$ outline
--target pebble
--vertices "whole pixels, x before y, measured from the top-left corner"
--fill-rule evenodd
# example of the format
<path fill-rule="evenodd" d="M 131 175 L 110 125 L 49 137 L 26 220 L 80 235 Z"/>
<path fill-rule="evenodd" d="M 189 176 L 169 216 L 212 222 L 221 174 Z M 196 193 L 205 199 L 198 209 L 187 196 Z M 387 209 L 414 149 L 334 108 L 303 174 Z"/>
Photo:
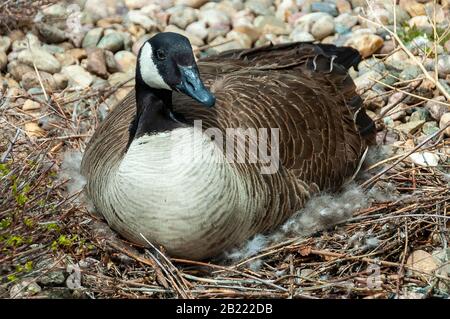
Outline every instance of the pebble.
<path fill-rule="evenodd" d="M 418 16 L 411 18 L 408 23 L 410 27 L 415 27 L 419 30 L 431 35 L 432 33 L 433 28 L 429 21 L 428 17 L 426 16 Z"/>
<path fill-rule="evenodd" d="M 176 0 L 175 3 L 177 5 L 182 5 L 198 9 L 199 8 L 204 5 L 204 4 L 208 2 L 208 0 Z"/>
<path fill-rule="evenodd" d="M 106 78 L 108 77 L 108 73 L 106 63 L 104 52 L 102 49 L 97 48 L 93 48 L 88 50 L 87 69 L 90 72 L 102 78 Z"/>
<path fill-rule="evenodd" d="M 401 80 L 408 81 L 416 78 L 423 74 L 422 73 L 421 69 L 417 66 L 410 66 L 406 68 L 399 74 L 399 77 Z"/>
<path fill-rule="evenodd" d="M 41 108 L 41 104 L 38 102 L 28 99 L 23 103 L 22 110 L 25 111 L 33 111 L 37 110 Z"/>
<path fill-rule="evenodd" d="M 31 67 L 16 60 L 15 60 L 11 62 L 10 62 L 7 67 L 7 71 L 13 78 L 15 80 L 19 82 L 22 78 L 25 73 L 30 72 L 35 70 Z"/>
<path fill-rule="evenodd" d="M 311 29 L 311 33 L 314 37 L 315 39 L 320 40 L 334 33 L 334 27 L 335 29 L 333 17 L 332 19 L 331 16 L 326 15 L 321 17 L 312 25 Z"/>
<path fill-rule="evenodd" d="M 94 22 L 115 15 L 117 2 L 116 0 L 86 0 L 84 7 L 84 12 L 90 15 Z"/>
<path fill-rule="evenodd" d="M 353 12 L 352 11 L 352 8 L 350 3 L 346 0 L 335 0 L 337 9 L 340 14 L 349 13 Z"/>
<path fill-rule="evenodd" d="M 40 276 L 38 281 L 40 285 L 46 286 L 61 285 L 65 282 L 66 278 L 65 272 L 63 271 L 50 271 L 41 276 Z"/>
<path fill-rule="evenodd" d="M 146 29 L 148 31 L 149 31 L 157 27 L 157 23 L 149 17 L 145 15 L 139 11 L 135 10 L 130 10 L 127 15 L 127 19 L 131 22 L 139 25 Z"/>
<path fill-rule="evenodd" d="M 420 120 L 418 121 L 413 121 L 398 125 L 395 129 L 405 134 L 413 134 L 419 130 L 425 122 L 426 121 Z"/>
<path fill-rule="evenodd" d="M 54 56 L 43 49 L 36 47 L 32 47 L 31 49 L 27 49 L 20 52 L 18 56 L 18 61 L 33 67 L 33 61 L 38 70 L 44 71 L 50 73 L 58 73 L 61 69 L 61 64 Z"/>
<path fill-rule="evenodd" d="M 400 6 L 404 8 L 409 14 L 409 15 L 413 17 L 426 15 L 425 6 L 421 3 L 416 2 L 418 1 L 411 0 L 407 0 L 405 1 L 400 1 Z"/>
<path fill-rule="evenodd" d="M 134 73 L 136 67 L 137 57 L 132 53 L 128 51 L 118 51 L 114 56 L 118 69 L 121 72 L 125 72 Z"/>
<path fill-rule="evenodd" d="M 38 293 L 42 290 L 40 286 L 31 279 L 25 279 L 20 282 L 16 284 L 15 284 L 10 288 L 9 295 L 12 299 L 29 297 Z"/>
<path fill-rule="evenodd" d="M 188 7 L 174 7 L 167 11 L 170 13 L 169 23 L 177 26 L 182 29 L 186 29 L 187 26 L 197 20 L 197 13 L 195 9 Z"/>
<path fill-rule="evenodd" d="M 62 74 L 66 76 L 68 80 L 69 86 L 70 87 L 77 89 L 84 89 L 90 86 L 94 79 L 92 75 L 81 67 L 80 65 L 70 65 L 72 66 L 67 66 L 62 69 Z"/>
<path fill-rule="evenodd" d="M 431 100 L 427 101 L 425 105 L 426 109 L 430 112 L 431 117 L 437 121 L 439 121 L 444 113 L 450 112 L 450 107 L 447 105 L 441 103 L 437 103 L 436 101 L 441 102 L 446 102 L 446 100 L 444 96 L 437 96 Z"/>
<path fill-rule="evenodd" d="M 438 123 L 435 121 L 431 121 L 424 123 L 424 125 L 422 127 L 422 132 L 426 135 L 428 136 L 433 134 L 437 131 L 439 130 Z"/>
<path fill-rule="evenodd" d="M 369 89 L 377 83 L 373 80 L 380 80 L 382 77 L 382 75 L 374 70 L 371 70 L 357 77 L 354 81 L 358 91 L 364 91 Z"/>
<path fill-rule="evenodd" d="M 65 89 L 68 85 L 68 78 L 64 75 L 60 73 L 57 73 L 53 75 L 53 80 L 54 78 L 56 88 L 60 90 L 61 90 Z"/>
<path fill-rule="evenodd" d="M 448 137 L 450 137 L 450 113 L 446 113 L 444 114 L 443 114 L 439 122 L 439 126 L 441 130 L 442 129 L 445 127 L 447 128 L 444 130 L 444 134 Z"/>
<path fill-rule="evenodd" d="M 363 57 L 368 57 L 374 53 L 378 50 L 383 46 L 383 40 L 380 36 L 372 34 L 362 34 L 356 35 L 351 37 L 345 44 L 346 46 L 350 46 L 358 50 Z"/>
<path fill-rule="evenodd" d="M 410 155 L 409 158 L 412 162 L 420 166 L 429 167 L 435 167 L 439 165 L 440 160 L 439 156 L 433 153 L 429 152 L 417 152 Z"/>
<path fill-rule="evenodd" d="M 55 26 L 47 24 L 38 24 L 37 29 L 39 33 L 43 39 L 46 43 L 59 43 L 64 42 L 67 38 L 66 33 Z"/>
<path fill-rule="evenodd" d="M 338 15 L 338 11 L 336 5 L 332 3 L 328 2 L 313 2 L 310 7 L 312 12 L 322 12 L 327 13 L 333 16 L 337 16 Z"/>
<path fill-rule="evenodd" d="M 290 18 L 294 15 L 298 13 L 299 9 L 297 5 L 295 0 L 282 0 L 282 1 L 278 6 L 275 15 L 278 18 L 286 22 L 288 22 Z"/>
<path fill-rule="evenodd" d="M 206 39 L 208 35 L 208 31 L 206 26 L 206 22 L 204 21 L 197 21 L 190 24 L 186 27 L 186 32 L 196 36 L 201 39 L 204 40 Z"/>
<path fill-rule="evenodd" d="M 388 121 L 392 120 L 393 121 L 399 120 L 403 119 L 406 115 L 405 108 L 406 110 L 408 106 L 407 105 L 403 103 L 399 103 L 399 104 L 388 112 L 388 116 L 385 117 L 385 119 L 389 117 Z M 381 113 L 384 113 L 386 110 L 387 109 L 391 107 L 391 105 L 386 105 L 385 107 L 381 108 Z"/>
<path fill-rule="evenodd" d="M 98 48 L 100 48 L 114 52 L 116 52 L 124 48 L 124 39 L 122 35 L 120 33 L 116 32 L 112 32 L 108 34 L 102 37 L 102 38 L 97 45 Z"/>
<path fill-rule="evenodd" d="M 103 34 L 104 29 L 102 28 L 93 28 L 87 32 L 82 42 L 82 47 L 85 48 L 92 48 L 96 47 L 100 40 Z"/>
<path fill-rule="evenodd" d="M 6 36 L 0 36 L 0 51 L 5 52 L 6 52 L 10 49 L 11 45 L 12 42 L 10 38 Z"/>
<path fill-rule="evenodd" d="M 335 31 L 339 34 L 344 34 L 350 32 L 353 27 L 358 23 L 358 18 L 355 16 L 351 14 L 347 13 L 343 13 L 334 19 L 335 27 Z"/>
<path fill-rule="evenodd" d="M 0 71 L 2 71 L 6 68 L 8 61 L 8 59 L 6 53 L 2 51 L 0 51 Z"/>
<path fill-rule="evenodd" d="M 445 54 L 438 56 L 438 62 L 437 67 L 439 75 L 441 78 L 445 78 L 449 73 L 450 75 L 450 55 Z"/>
<path fill-rule="evenodd" d="M 274 11 L 273 6 L 273 1 L 271 0 L 247 0 L 245 3 L 245 8 L 249 9 L 250 10 L 255 14 L 261 16 L 268 16 L 273 15 Z"/>
<path fill-rule="evenodd" d="M 299 27 L 301 28 L 296 27 L 291 33 L 290 35 L 290 39 L 295 42 L 297 41 L 306 42 L 311 42 L 315 40 L 314 36 L 309 33 L 305 31 L 303 31 L 303 28 Z"/>
<path fill-rule="evenodd" d="M 427 109 L 423 108 L 419 108 L 411 114 L 410 117 L 409 121 L 427 121 L 427 120 L 430 116 L 430 114 Z"/>
<path fill-rule="evenodd" d="M 377 72 L 381 74 L 382 73 L 386 71 L 386 68 L 382 60 L 375 58 L 370 58 L 362 61 L 358 64 L 359 75 L 360 74 L 361 75 L 372 70 Z"/>
<path fill-rule="evenodd" d="M 22 78 L 21 83 L 24 89 L 28 90 L 32 88 L 41 88 L 41 85 L 38 77 L 37 76 L 35 71 L 30 71 L 24 74 L 23 74 Z M 55 90 L 56 89 L 56 85 L 54 79 L 51 74 L 50 74 L 46 72 L 39 72 L 40 77 L 45 90 L 51 92 Z"/>
<path fill-rule="evenodd" d="M 28 122 L 24 124 L 24 129 L 28 136 L 31 137 L 41 137 L 45 136 L 45 131 L 39 126 L 37 122 Z"/>
<path fill-rule="evenodd" d="M 274 16 L 257 16 L 259 17 L 255 18 L 254 23 L 255 27 L 259 29 L 259 31 L 263 34 L 285 35 L 289 34 L 289 30 L 288 27 L 284 21 Z"/>
<path fill-rule="evenodd" d="M 435 258 L 429 253 L 423 250 L 416 250 L 411 253 L 407 259 L 406 264 L 415 270 L 408 270 L 414 277 L 419 278 L 423 280 L 428 281 L 436 270 L 439 268 L 439 264 Z"/>
<path fill-rule="evenodd" d="M 203 40 L 200 38 L 192 34 L 178 28 L 178 27 L 171 25 L 170 25 L 166 27 L 165 32 L 173 32 L 181 34 L 188 38 L 191 43 L 192 44 L 196 46 L 203 46 L 204 44 Z"/>

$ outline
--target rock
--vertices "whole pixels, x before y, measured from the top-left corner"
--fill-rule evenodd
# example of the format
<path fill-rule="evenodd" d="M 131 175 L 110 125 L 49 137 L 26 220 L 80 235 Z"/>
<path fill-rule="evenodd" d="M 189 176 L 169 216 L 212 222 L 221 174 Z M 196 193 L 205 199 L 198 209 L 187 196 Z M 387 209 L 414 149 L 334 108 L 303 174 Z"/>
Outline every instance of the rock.
<path fill-rule="evenodd" d="M 358 23 L 358 18 L 355 16 L 348 13 L 343 13 L 334 19 L 335 29 L 336 32 L 340 34 L 344 34 L 350 32 L 353 27 Z"/>
<path fill-rule="evenodd" d="M 157 27 L 157 23 L 153 20 L 139 11 L 135 10 L 132 10 L 128 12 L 127 17 L 128 21 L 139 25 L 146 29 L 148 31 L 149 31 Z"/>
<path fill-rule="evenodd" d="M 422 132 L 426 135 L 428 136 L 433 134 L 437 131 L 439 130 L 438 123 L 435 121 L 431 121 L 424 123 L 424 125 L 422 127 Z"/>
<path fill-rule="evenodd" d="M 437 63 L 438 72 L 440 77 L 445 78 L 449 73 L 450 75 L 450 55 L 445 54 L 438 56 L 438 65 Z"/>
<path fill-rule="evenodd" d="M 41 88 L 41 85 L 35 71 L 32 71 L 25 73 L 22 77 L 21 85 L 27 90 L 31 89 L 32 88 Z M 56 89 L 56 85 L 54 80 L 51 74 L 44 72 L 40 71 L 42 72 L 39 72 L 40 77 L 45 90 L 48 92 L 52 92 Z"/>
<path fill-rule="evenodd" d="M 38 293 L 42 290 L 40 286 L 36 283 L 31 280 L 33 279 L 25 279 L 18 283 L 12 286 L 9 292 L 9 296 L 13 299 L 29 297 Z"/>
<path fill-rule="evenodd" d="M 364 103 L 366 107 L 372 110 L 376 110 L 381 108 L 385 106 L 386 102 L 383 92 L 375 88 L 371 88 L 373 89 L 359 90 L 358 88 L 358 92 L 359 92 L 363 91 L 362 98 L 364 99 Z"/>
<path fill-rule="evenodd" d="M 6 68 L 8 61 L 8 59 L 6 53 L 2 51 L 0 51 L 0 71 L 2 71 Z"/>
<path fill-rule="evenodd" d="M 409 14 L 409 15 L 413 17 L 426 15 L 425 7 L 423 4 L 413 0 L 401 0 L 399 4 L 400 6 L 401 7 L 405 9 Z"/>
<path fill-rule="evenodd" d="M 273 6 L 273 1 L 271 0 L 247 0 L 245 3 L 245 8 L 249 9 L 250 10 L 254 13 L 259 16 L 273 16 L 273 11 L 274 13 Z"/>
<path fill-rule="evenodd" d="M 25 111 L 33 111 L 37 110 L 41 108 L 41 104 L 38 102 L 28 99 L 23 103 L 22 110 Z"/>
<path fill-rule="evenodd" d="M 170 25 L 166 27 L 164 31 L 167 32 L 173 32 L 181 34 L 188 38 L 192 45 L 199 46 L 203 46 L 204 44 L 203 40 L 200 38 L 192 34 L 178 28 L 178 27 L 171 25 Z"/>
<path fill-rule="evenodd" d="M 208 0 L 176 0 L 175 3 L 177 5 L 183 5 L 189 7 L 195 8 L 197 9 L 204 5 L 204 4 L 208 2 Z"/>
<path fill-rule="evenodd" d="M 383 46 L 383 40 L 380 36 L 372 34 L 361 34 L 354 36 L 350 37 L 345 43 L 346 46 L 350 46 L 358 50 L 363 57 L 367 57 L 373 54 Z"/>
<path fill-rule="evenodd" d="M 428 120 L 430 114 L 427 109 L 423 108 L 419 108 L 410 115 L 410 117 L 409 121 L 427 121 L 427 118 Z"/>
<path fill-rule="evenodd" d="M 90 86 L 90 85 L 93 81 L 93 76 L 88 72 L 84 70 L 81 66 L 77 65 L 70 65 L 72 66 L 67 66 L 63 68 L 61 73 L 67 77 L 69 84 L 70 87 L 77 89 L 84 89 Z"/>
<path fill-rule="evenodd" d="M 189 7 L 175 7 L 171 9 L 173 11 L 168 11 L 170 14 L 169 23 L 177 26 L 182 29 L 186 29 L 187 26 L 197 20 L 197 14 L 195 9 Z"/>
<path fill-rule="evenodd" d="M 111 51 L 104 51 L 105 58 L 108 71 L 108 72 L 112 74 L 117 72 L 119 71 L 118 66 L 115 60 L 114 55 Z"/>
<path fill-rule="evenodd" d="M 190 33 L 190 34 L 194 35 L 203 40 L 208 36 L 208 31 L 206 27 L 206 23 L 203 21 L 197 21 L 190 24 L 186 27 L 186 32 Z"/>
<path fill-rule="evenodd" d="M 68 84 L 68 79 L 65 75 L 58 73 L 54 74 L 53 76 L 55 83 L 55 85 L 57 89 L 62 90 L 66 88 Z"/>
<path fill-rule="evenodd" d="M 403 103 L 400 103 L 386 114 L 388 115 L 384 118 L 388 117 L 393 121 L 399 120 L 403 119 L 406 115 L 405 109 L 409 108 L 408 107 L 407 105 Z M 391 107 L 391 105 L 386 105 L 385 107 L 381 108 L 381 113 L 384 113 L 387 109 Z"/>
<path fill-rule="evenodd" d="M 334 25 L 334 21 L 332 17 L 327 15 L 328 16 L 323 16 L 318 19 L 312 26 L 311 29 L 311 33 L 314 37 L 315 39 L 320 40 L 324 38 L 329 35 L 333 34 L 335 26 Z"/>
<path fill-rule="evenodd" d="M 346 0 L 336 0 L 336 5 L 337 9 L 340 14 L 349 13 L 353 12 L 352 11 L 352 8 L 350 3 Z"/>
<path fill-rule="evenodd" d="M 85 49 L 79 48 L 73 48 L 75 49 L 68 50 L 66 53 L 72 56 L 76 61 L 80 61 L 85 58 L 87 58 L 87 52 Z"/>
<path fill-rule="evenodd" d="M 338 11 L 335 4 L 328 2 L 315 2 L 311 4 L 311 8 L 310 6 L 312 12 L 322 12 L 327 13 L 333 16 L 337 16 L 338 15 Z"/>
<path fill-rule="evenodd" d="M 386 71 L 386 68 L 382 60 L 375 58 L 370 58 L 362 61 L 358 64 L 359 75 L 360 74 L 361 75 L 367 72 L 371 71 L 375 71 L 381 74 Z"/>
<path fill-rule="evenodd" d="M 84 11 L 90 15 L 94 22 L 115 15 L 117 4 L 118 6 L 117 0 L 86 0 L 84 7 Z"/>
<path fill-rule="evenodd" d="M 93 28 L 87 32 L 82 42 L 82 47 L 85 48 L 92 48 L 96 47 L 100 40 L 103 34 L 103 28 Z"/>
<path fill-rule="evenodd" d="M 450 112 L 450 107 L 447 105 L 437 102 L 442 102 L 446 103 L 446 100 L 444 96 L 438 96 L 428 101 L 425 105 L 426 109 L 430 112 L 431 117 L 437 121 L 440 121 L 441 118 L 444 113 Z"/>
<path fill-rule="evenodd" d="M 289 34 L 288 26 L 286 25 L 284 21 L 274 16 L 257 16 L 259 17 L 255 18 L 254 23 L 255 27 L 258 28 L 261 33 L 262 34 L 266 34 L 285 35 Z"/>
<path fill-rule="evenodd" d="M 108 76 L 107 68 L 106 63 L 104 52 L 102 49 L 97 48 L 93 48 L 88 50 L 87 70 L 90 72 L 103 78 L 107 78 Z"/>
<path fill-rule="evenodd" d="M 409 158 L 412 162 L 420 166 L 429 167 L 435 167 L 439 165 L 439 160 L 440 160 L 439 156 L 433 153 L 429 152 L 417 152 L 410 155 Z"/>
<path fill-rule="evenodd" d="M 65 272 L 63 271 L 50 271 L 41 276 L 38 280 L 38 281 L 41 285 L 46 286 L 60 285 L 64 283 L 66 279 Z"/>
<path fill-rule="evenodd" d="M 311 42 L 315 40 L 314 36 L 307 32 L 302 30 L 302 28 L 300 28 L 296 27 L 291 33 L 290 35 L 290 39 L 295 42 L 298 41 L 307 42 Z"/>
<path fill-rule="evenodd" d="M 59 43 L 64 42 L 67 38 L 66 33 L 55 26 L 54 25 L 42 24 L 38 24 L 37 28 L 39 33 L 43 39 L 46 43 Z"/>
<path fill-rule="evenodd" d="M 108 50 L 112 52 L 116 52 L 124 48 L 124 39 L 122 35 L 120 33 L 116 32 L 112 32 L 102 37 L 104 38 L 102 38 L 99 42 L 96 47 L 103 49 Z"/>
<path fill-rule="evenodd" d="M 401 50 L 394 53 L 387 57 L 385 61 L 385 65 L 390 69 L 401 71 L 414 64 L 413 63 L 409 58 L 409 56 L 403 51 Z"/>
<path fill-rule="evenodd" d="M 61 65 L 57 59 L 53 55 L 42 49 L 36 47 L 32 47 L 32 48 L 21 51 L 18 56 L 19 61 L 32 67 L 34 62 L 38 70 L 44 71 L 50 73 L 58 73 L 61 69 Z"/>
<path fill-rule="evenodd" d="M 410 27 L 415 27 L 421 31 L 422 31 L 428 34 L 432 34 L 432 26 L 427 16 L 417 16 L 412 18 L 411 18 L 408 23 Z"/>
<path fill-rule="evenodd" d="M 161 5 L 161 2 L 166 2 L 165 6 L 170 5 L 168 6 L 172 6 L 174 1 L 172 0 L 163 0 L 165 1 L 157 0 L 125 0 L 125 4 L 128 8 L 132 10 L 135 9 L 141 9 L 146 6 L 149 5 L 153 4 L 157 4 Z"/>
<path fill-rule="evenodd" d="M 132 48 L 132 52 L 137 56 L 139 52 L 140 49 L 145 42 L 151 38 L 151 35 L 147 34 L 145 34 L 137 40 L 133 45 Z"/>
<path fill-rule="evenodd" d="M 25 64 L 21 63 L 16 60 L 15 60 L 11 62 L 10 62 L 7 67 L 7 71 L 15 80 L 19 82 L 21 81 L 24 74 L 28 72 L 34 71 L 35 70 L 31 67 Z"/>
<path fill-rule="evenodd" d="M 297 5 L 295 0 L 282 0 L 282 2 L 278 5 L 275 16 L 280 19 L 286 22 L 288 22 L 291 16 L 292 16 L 297 13 L 298 13 L 299 9 Z"/>
<path fill-rule="evenodd" d="M 426 121 L 420 120 L 422 121 L 412 121 L 407 123 L 401 124 L 396 127 L 396 131 L 397 130 L 404 133 L 405 134 L 413 134 L 420 129 L 425 122 Z"/>
<path fill-rule="evenodd" d="M 413 270 L 407 270 L 415 277 L 423 280 L 428 281 L 437 269 L 439 265 L 435 258 L 427 252 L 423 250 L 416 250 L 407 258 L 406 265 L 413 268 Z"/>
<path fill-rule="evenodd" d="M 251 26 L 236 26 L 233 30 L 247 35 L 247 36 L 251 38 L 252 42 L 256 41 L 259 38 L 261 34 L 260 34 L 259 30 Z"/>
<path fill-rule="evenodd" d="M 417 66 L 410 66 L 406 68 L 399 74 L 399 78 L 402 80 L 407 81 L 414 79 L 415 79 L 421 75 L 422 75 L 422 73 L 421 69 Z"/>
<path fill-rule="evenodd" d="M 441 130 L 442 129 L 445 127 L 447 128 L 444 130 L 444 134 L 448 137 L 450 137 L 450 113 L 446 113 L 444 114 L 443 114 L 439 122 L 439 126 Z"/>
<path fill-rule="evenodd" d="M 356 86 L 358 91 L 364 91 L 369 89 L 377 83 L 373 80 L 379 80 L 383 77 L 382 76 L 381 74 L 373 70 L 372 70 L 363 74 L 355 79 L 354 82 Z"/>
<path fill-rule="evenodd" d="M 120 72 L 130 72 L 134 73 L 136 66 L 137 58 L 133 53 L 126 51 L 118 51 L 114 56 L 117 65 Z"/>
<path fill-rule="evenodd" d="M 35 122 L 29 122 L 24 124 L 24 129 L 28 136 L 33 137 L 41 137 L 45 136 L 45 131 Z"/>
<path fill-rule="evenodd" d="M 220 26 L 225 27 L 229 27 L 231 22 L 231 21 L 227 14 L 217 9 L 205 9 L 204 11 L 203 7 L 198 16 L 200 21 L 204 21 L 209 27 Z"/>
<path fill-rule="evenodd" d="M 68 53 L 56 53 L 55 56 L 58 60 L 60 63 L 62 68 L 63 67 L 69 65 L 77 64 L 78 62 L 78 60 Z"/>
<path fill-rule="evenodd" d="M 11 45 L 11 41 L 12 42 L 10 38 L 6 36 L 0 36 L 0 51 L 5 52 L 6 52 L 10 49 Z"/>

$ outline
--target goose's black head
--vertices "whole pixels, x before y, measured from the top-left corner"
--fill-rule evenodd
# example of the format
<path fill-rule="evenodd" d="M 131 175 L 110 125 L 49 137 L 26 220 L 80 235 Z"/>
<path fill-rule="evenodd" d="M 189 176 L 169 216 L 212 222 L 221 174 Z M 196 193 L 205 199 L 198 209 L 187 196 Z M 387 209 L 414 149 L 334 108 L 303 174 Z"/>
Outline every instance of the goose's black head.
<path fill-rule="evenodd" d="M 205 86 L 200 78 L 199 72 L 189 40 L 185 37 L 179 34 L 170 32 L 161 32 L 146 41 L 139 52 L 137 70 L 142 81 L 148 86 L 155 89 L 160 89 L 181 92 L 191 97 L 207 107 L 212 107 L 215 102 L 215 97 Z"/>

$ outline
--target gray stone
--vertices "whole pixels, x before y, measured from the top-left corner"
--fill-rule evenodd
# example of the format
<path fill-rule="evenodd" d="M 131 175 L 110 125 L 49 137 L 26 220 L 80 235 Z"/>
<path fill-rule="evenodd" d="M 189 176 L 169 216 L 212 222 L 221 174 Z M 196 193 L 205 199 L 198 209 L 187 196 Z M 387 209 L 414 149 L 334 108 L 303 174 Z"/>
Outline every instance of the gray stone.
<path fill-rule="evenodd" d="M 137 58 L 134 54 L 128 51 L 118 51 L 114 56 L 117 65 L 120 72 L 134 72 L 136 67 Z"/>
<path fill-rule="evenodd" d="M 358 91 L 363 90 L 363 91 L 369 89 L 377 83 L 373 80 L 379 80 L 383 77 L 382 76 L 381 74 L 373 70 L 371 70 L 361 75 L 354 80 L 356 86 L 358 90 Z"/>
<path fill-rule="evenodd" d="M 312 25 L 311 29 L 311 33 L 314 37 L 315 39 L 320 40 L 334 33 L 334 27 L 335 29 L 333 17 L 329 16 L 324 16 L 320 18 Z"/>
<path fill-rule="evenodd" d="M 31 67 L 27 65 L 16 60 L 14 60 L 8 64 L 7 69 L 8 73 L 13 77 L 13 79 L 19 82 L 22 78 L 25 73 L 30 72 L 35 70 Z"/>
<path fill-rule="evenodd" d="M 141 26 L 149 32 L 152 28 L 156 28 L 157 24 L 155 21 L 154 21 L 149 17 L 139 11 L 135 10 L 132 10 L 128 12 L 127 17 L 128 21 Z"/>
<path fill-rule="evenodd" d="M 21 51 L 18 56 L 19 61 L 32 67 L 34 62 L 38 70 L 44 71 L 50 73 L 57 73 L 61 70 L 61 66 L 58 60 L 51 54 L 43 49 L 36 47 L 32 47 L 32 48 Z"/>
<path fill-rule="evenodd" d="M 20 282 L 12 286 L 9 292 L 10 298 L 14 299 L 15 298 L 22 298 L 32 296 L 42 291 L 41 287 L 31 279 L 25 279 Z"/>
<path fill-rule="evenodd" d="M 446 55 L 440 55 L 438 58 L 438 62 L 437 66 L 439 75 L 440 77 L 445 78 L 449 73 L 450 75 L 450 55 L 444 54 Z"/>
<path fill-rule="evenodd" d="M 349 32 L 351 32 L 351 30 L 358 22 L 358 18 L 355 16 L 351 14 L 347 13 L 343 13 L 334 19 L 335 25 L 335 29 L 336 33 L 341 34 L 345 34 Z"/>
<path fill-rule="evenodd" d="M 100 48 L 114 52 L 116 52 L 120 50 L 124 47 L 124 41 L 123 37 L 120 33 L 116 32 L 111 32 L 103 37 L 97 45 L 98 48 Z"/>
<path fill-rule="evenodd" d="M 98 27 L 100 28 L 95 28 L 88 31 L 85 36 L 82 43 L 82 47 L 85 48 L 92 48 L 96 47 L 100 40 L 103 34 L 103 28 Z"/>
<path fill-rule="evenodd" d="M 405 134 L 413 134 L 420 129 L 425 122 L 426 121 L 421 120 L 419 121 L 412 121 L 407 123 L 401 124 L 396 127 L 396 131 L 397 130 L 404 133 Z"/>
<path fill-rule="evenodd" d="M 90 72 L 103 78 L 107 78 L 108 74 L 107 69 L 106 62 L 103 50 L 98 48 L 88 49 L 87 70 Z"/>
<path fill-rule="evenodd" d="M 338 15 L 338 11 L 335 4 L 334 3 L 326 2 L 315 2 L 311 4 L 311 11 L 314 12 L 324 12 L 329 14 L 333 16 L 337 16 Z"/>
<path fill-rule="evenodd" d="M 424 123 L 422 127 L 422 131 L 426 136 L 431 135 L 435 133 L 435 132 L 439 130 L 438 123 L 435 121 L 430 121 L 425 123 Z"/>
<path fill-rule="evenodd" d="M 291 33 L 290 36 L 291 40 L 295 42 L 298 41 L 306 42 L 310 42 L 315 40 L 314 36 L 307 32 L 302 30 L 302 28 L 300 28 L 296 27 Z"/>
<path fill-rule="evenodd" d="M 5 36 L 0 36 L 0 51 L 7 52 L 11 46 L 11 41 L 9 37 Z"/>
<path fill-rule="evenodd" d="M 429 118 L 430 114 L 427 109 L 423 108 L 419 108 L 411 114 L 409 121 L 411 122 L 418 121 L 425 121 Z"/>
<path fill-rule="evenodd" d="M 41 276 L 38 281 L 41 285 L 45 286 L 49 286 L 60 285 L 64 283 L 66 279 L 66 276 L 64 271 L 50 271 Z"/>
<path fill-rule="evenodd" d="M 113 74 L 114 73 L 119 72 L 119 69 L 117 64 L 115 60 L 114 54 L 110 51 L 106 51 L 104 52 L 106 63 L 107 69 L 109 73 Z"/>
<path fill-rule="evenodd" d="M 66 33 L 55 26 L 46 24 L 38 24 L 37 28 L 39 33 L 42 37 L 45 42 L 50 43 L 60 43 L 66 40 L 67 38 Z"/>
<path fill-rule="evenodd" d="M 422 73 L 421 69 L 417 66 L 410 66 L 406 68 L 399 74 L 399 78 L 402 80 L 408 81 L 409 80 L 415 79 L 421 75 Z"/>
<path fill-rule="evenodd" d="M 271 0 L 249 0 L 245 2 L 245 8 L 247 8 L 252 11 L 257 15 L 272 15 L 274 14 L 273 5 L 273 1 Z"/>
<path fill-rule="evenodd" d="M 90 86 L 90 85 L 93 81 L 93 76 L 88 72 L 84 70 L 81 66 L 77 65 L 69 65 L 71 66 L 67 66 L 62 69 L 62 74 L 66 76 L 69 82 L 69 86 L 76 89 L 84 89 Z"/>
<path fill-rule="evenodd" d="M 195 9 L 188 7 L 180 7 L 176 6 L 168 10 L 169 15 L 170 13 L 169 23 L 177 26 L 181 28 L 182 29 L 186 29 L 187 26 L 197 20 L 197 14 Z"/>
<path fill-rule="evenodd" d="M 371 71 L 375 71 L 381 74 L 386 71 L 386 68 L 383 62 L 383 61 L 380 60 L 376 58 L 370 58 L 360 62 L 358 65 L 359 74 L 362 75 L 367 72 Z"/>
<path fill-rule="evenodd" d="M 24 74 L 23 74 L 21 83 L 24 89 L 28 90 L 31 88 L 37 87 L 41 88 L 41 85 L 35 71 L 30 71 Z M 39 72 L 39 73 L 42 83 L 44 87 L 47 92 L 51 92 L 55 90 L 56 88 L 56 84 L 52 75 L 46 72 Z"/>
<path fill-rule="evenodd" d="M 444 113 L 450 112 L 450 108 L 446 105 L 438 102 L 443 102 L 445 103 L 446 101 L 444 96 L 438 96 L 428 101 L 425 105 L 426 108 L 429 112 L 432 118 L 436 120 L 437 121 L 439 121 L 441 117 Z"/>

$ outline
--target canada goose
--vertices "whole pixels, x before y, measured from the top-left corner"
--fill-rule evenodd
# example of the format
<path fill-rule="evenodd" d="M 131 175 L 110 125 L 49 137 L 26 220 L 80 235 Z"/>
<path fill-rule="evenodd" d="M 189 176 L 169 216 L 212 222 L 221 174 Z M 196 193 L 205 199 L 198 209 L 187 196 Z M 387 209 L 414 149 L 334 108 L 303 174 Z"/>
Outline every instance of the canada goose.
<path fill-rule="evenodd" d="M 189 40 L 181 35 L 167 32 L 155 35 L 142 46 L 137 59 L 135 90 L 116 106 L 96 131 L 86 149 L 82 164 L 82 174 L 87 178 L 86 193 L 112 228 L 132 242 L 147 245 L 146 240 L 163 246 L 171 256 L 194 259 L 203 259 L 217 255 L 254 235 L 274 228 L 304 206 L 305 201 L 312 195 L 323 190 L 337 190 L 355 172 L 367 146 L 374 143 L 374 124 L 366 114 L 347 69 L 361 61 L 358 52 L 350 48 L 338 48 L 332 45 L 301 43 L 273 45 L 252 49 L 230 51 L 195 61 Z M 223 133 L 229 128 L 278 128 L 278 146 L 272 139 L 268 148 L 279 153 L 278 169 L 273 173 L 260 173 L 264 163 L 227 161 L 214 136 L 195 127 L 193 120 L 202 120 L 202 129 L 215 128 Z M 201 157 L 191 149 L 201 150 Z"/>

